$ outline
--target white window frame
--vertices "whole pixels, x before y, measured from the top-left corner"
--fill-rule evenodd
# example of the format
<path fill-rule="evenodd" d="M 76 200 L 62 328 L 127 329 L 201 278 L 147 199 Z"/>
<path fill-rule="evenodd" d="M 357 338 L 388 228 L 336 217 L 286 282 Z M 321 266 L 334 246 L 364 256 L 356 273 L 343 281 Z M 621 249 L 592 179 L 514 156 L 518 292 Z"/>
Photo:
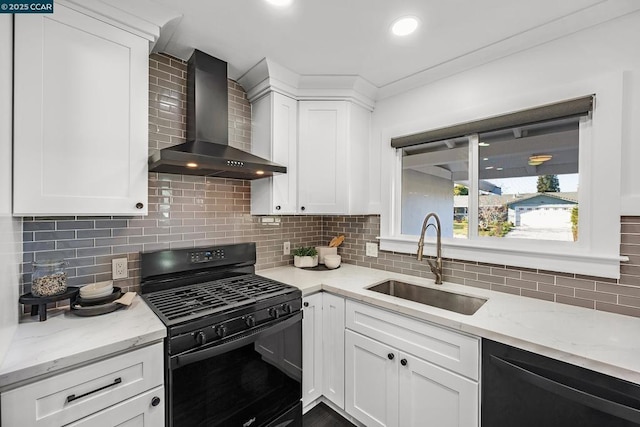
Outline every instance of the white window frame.
<path fill-rule="evenodd" d="M 579 172 L 579 242 L 567 242 L 483 237 L 477 239 L 477 212 L 469 212 L 469 239 L 442 239 L 442 256 L 448 258 L 601 277 L 620 278 L 620 262 L 627 259 L 619 255 L 620 239 L 620 206 L 623 93 L 623 77 L 620 72 L 555 87 L 534 88 L 533 92 L 510 99 L 498 99 L 490 104 L 470 107 L 461 112 L 447 112 L 435 123 L 432 117 L 420 123 L 409 123 L 382 130 L 383 158 L 383 176 L 392 177 L 383 187 L 383 194 L 387 197 L 381 213 L 380 250 L 416 254 L 418 236 L 401 235 L 400 223 L 402 162 L 402 150 L 391 149 L 390 142 L 393 138 L 536 107 L 594 94 L 596 98 L 591 121 L 580 123 Z M 426 237 L 425 254 L 435 256 L 435 238 Z M 470 144 L 469 163 L 477 165 L 477 141 Z M 470 187 L 470 208 L 478 203 L 478 191 Z M 475 186 L 478 178 L 476 166 L 471 168 L 470 182 Z"/>

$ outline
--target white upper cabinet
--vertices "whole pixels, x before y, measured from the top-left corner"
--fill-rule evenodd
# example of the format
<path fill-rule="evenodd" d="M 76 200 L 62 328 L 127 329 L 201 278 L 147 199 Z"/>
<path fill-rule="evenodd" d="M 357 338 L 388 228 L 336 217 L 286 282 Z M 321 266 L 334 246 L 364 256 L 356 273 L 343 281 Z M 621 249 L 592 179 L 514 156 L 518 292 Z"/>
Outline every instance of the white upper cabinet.
<path fill-rule="evenodd" d="M 252 153 L 287 167 L 287 174 L 277 174 L 272 177 L 255 180 L 251 182 L 252 187 L 251 196 L 251 211 L 252 215 L 285 214 L 295 214 L 297 209 L 297 101 L 291 98 L 272 91 L 252 104 Z"/>
<path fill-rule="evenodd" d="M 274 91 L 252 103 L 252 152 L 287 167 L 287 173 L 269 178 L 252 181 L 252 214 L 365 214 L 368 206 L 368 152 L 370 117 L 370 111 L 349 101 L 297 101 Z"/>
<path fill-rule="evenodd" d="M 148 60 L 149 40 L 56 2 L 54 14 L 15 15 L 14 142 L 14 215 L 141 215 L 147 213 L 148 99 Z"/>
<path fill-rule="evenodd" d="M 299 168 L 300 172 L 298 176 L 299 192 L 299 213 L 309 213 L 330 214 L 345 213 L 348 206 L 348 194 L 347 183 L 343 177 L 347 164 L 347 146 L 348 142 L 347 127 L 347 107 L 346 102 L 318 101 L 300 101 L 299 135 Z"/>
<path fill-rule="evenodd" d="M 370 214 L 369 148 L 371 119 L 376 87 L 356 76 L 301 76 L 265 58 L 239 79 L 252 105 L 252 153 L 288 167 L 287 174 L 252 182 L 251 213 L 255 215 L 286 214 Z"/>
<path fill-rule="evenodd" d="M 368 187 L 368 161 L 367 148 L 369 136 L 370 112 L 350 101 L 299 101 L 298 188 L 298 212 L 308 214 L 366 214 Z"/>

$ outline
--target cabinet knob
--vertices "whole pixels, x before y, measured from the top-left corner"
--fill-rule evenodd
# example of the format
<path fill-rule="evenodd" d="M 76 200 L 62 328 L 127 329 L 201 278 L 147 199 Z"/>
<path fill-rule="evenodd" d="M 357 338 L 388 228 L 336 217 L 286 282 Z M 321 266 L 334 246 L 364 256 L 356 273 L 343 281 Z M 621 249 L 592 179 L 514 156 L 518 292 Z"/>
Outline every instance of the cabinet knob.
<path fill-rule="evenodd" d="M 308 302 L 304 302 L 303 305 L 304 307 L 308 307 L 309 305 L 309 303 Z"/>
<path fill-rule="evenodd" d="M 389 360 L 393 360 L 395 356 L 393 353 L 389 353 L 387 356 Z"/>
<path fill-rule="evenodd" d="M 305 211 L 306 208 L 303 206 L 302 205 L 300 209 L 302 210 L 300 211 Z"/>
<path fill-rule="evenodd" d="M 136 203 L 135 207 L 138 209 L 142 209 L 144 206 L 144 204 L 140 202 Z"/>
<path fill-rule="evenodd" d="M 279 210 L 277 211 L 281 210 L 281 206 L 280 205 L 276 205 L 278 206 L 275 206 L 275 210 Z"/>
<path fill-rule="evenodd" d="M 401 362 L 400 362 L 402 366 L 407 366 L 408 362 L 406 359 L 401 359 Z"/>
<path fill-rule="evenodd" d="M 161 400 L 158 396 L 154 396 L 152 399 L 151 404 L 153 407 L 158 406 L 160 404 Z"/>

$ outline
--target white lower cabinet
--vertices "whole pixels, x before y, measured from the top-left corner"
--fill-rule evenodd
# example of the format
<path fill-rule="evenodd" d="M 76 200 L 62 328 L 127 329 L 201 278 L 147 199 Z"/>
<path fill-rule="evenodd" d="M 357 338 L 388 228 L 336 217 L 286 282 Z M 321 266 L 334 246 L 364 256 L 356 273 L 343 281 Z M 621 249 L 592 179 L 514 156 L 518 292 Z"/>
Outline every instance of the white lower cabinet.
<path fill-rule="evenodd" d="M 303 297 L 303 399 L 303 407 L 307 407 L 322 396 L 329 400 L 339 408 L 344 409 L 344 315 L 345 298 L 322 292 Z"/>
<path fill-rule="evenodd" d="M 345 411 L 369 427 L 398 426 L 398 389 L 397 366 L 397 351 L 393 348 L 348 330 L 345 333 L 345 373 L 346 396 Z"/>
<path fill-rule="evenodd" d="M 457 375 L 419 358 L 399 352 L 399 426 L 469 427 L 478 425 L 478 383 Z"/>
<path fill-rule="evenodd" d="M 303 391 L 302 396 L 303 408 L 322 396 L 322 357 L 323 353 L 322 346 L 322 301 L 323 293 L 317 293 L 303 298 L 303 319 L 302 326 L 303 332 L 302 336 L 303 346 L 303 378 L 302 383 Z"/>
<path fill-rule="evenodd" d="M 475 338 L 384 310 L 347 300 L 346 310 L 345 355 L 345 409 L 347 413 L 368 426 L 475 427 L 479 426 L 479 340 Z"/>
<path fill-rule="evenodd" d="M 322 353 L 323 395 L 338 407 L 344 409 L 344 352 L 345 304 L 345 299 L 335 295 L 324 292 L 322 294 L 322 322 L 323 326 L 322 333 Z"/>
<path fill-rule="evenodd" d="M 156 427 L 164 425 L 165 410 L 164 405 L 164 387 L 157 387 L 133 398 L 125 401 L 82 419 L 67 425 L 66 427 Z M 154 402 L 158 402 L 155 406 Z"/>
<path fill-rule="evenodd" d="M 71 425 L 76 426 L 145 426 L 162 427 L 164 423 L 164 389 L 163 344 L 159 343 L 62 373 L 7 391 L 0 396 L 1 410 L 1 425 L 5 427 L 55 427 Z"/>

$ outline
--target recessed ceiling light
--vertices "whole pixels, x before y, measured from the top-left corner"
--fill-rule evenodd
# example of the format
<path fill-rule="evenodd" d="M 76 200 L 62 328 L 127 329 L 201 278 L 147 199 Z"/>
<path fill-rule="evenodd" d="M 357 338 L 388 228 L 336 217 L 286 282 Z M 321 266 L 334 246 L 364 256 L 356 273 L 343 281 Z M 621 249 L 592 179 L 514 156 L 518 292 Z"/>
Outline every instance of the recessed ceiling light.
<path fill-rule="evenodd" d="M 406 36 L 412 33 L 417 29 L 418 25 L 418 19 L 412 16 L 408 16 L 397 19 L 392 25 L 391 30 L 394 35 L 399 36 Z"/>
<path fill-rule="evenodd" d="M 484 142 L 480 142 L 478 145 L 482 147 L 486 147 L 490 145 L 489 143 Z"/>
<path fill-rule="evenodd" d="M 490 170 L 494 168 L 493 166 L 489 166 L 485 167 L 485 170 Z"/>
<path fill-rule="evenodd" d="M 190 162 L 185 165 L 189 168 L 197 168 L 198 166 L 199 165 L 193 162 Z"/>
<path fill-rule="evenodd" d="M 484 156 L 483 161 L 487 161 L 490 159 L 486 157 L 485 158 Z"/>
<path fill-rule="evenodd" d="M 284 7 L 288 6 L 292 4 L 293 0 L 265 0 L 269 3 L 275 6 L 280 7 Z"/>

